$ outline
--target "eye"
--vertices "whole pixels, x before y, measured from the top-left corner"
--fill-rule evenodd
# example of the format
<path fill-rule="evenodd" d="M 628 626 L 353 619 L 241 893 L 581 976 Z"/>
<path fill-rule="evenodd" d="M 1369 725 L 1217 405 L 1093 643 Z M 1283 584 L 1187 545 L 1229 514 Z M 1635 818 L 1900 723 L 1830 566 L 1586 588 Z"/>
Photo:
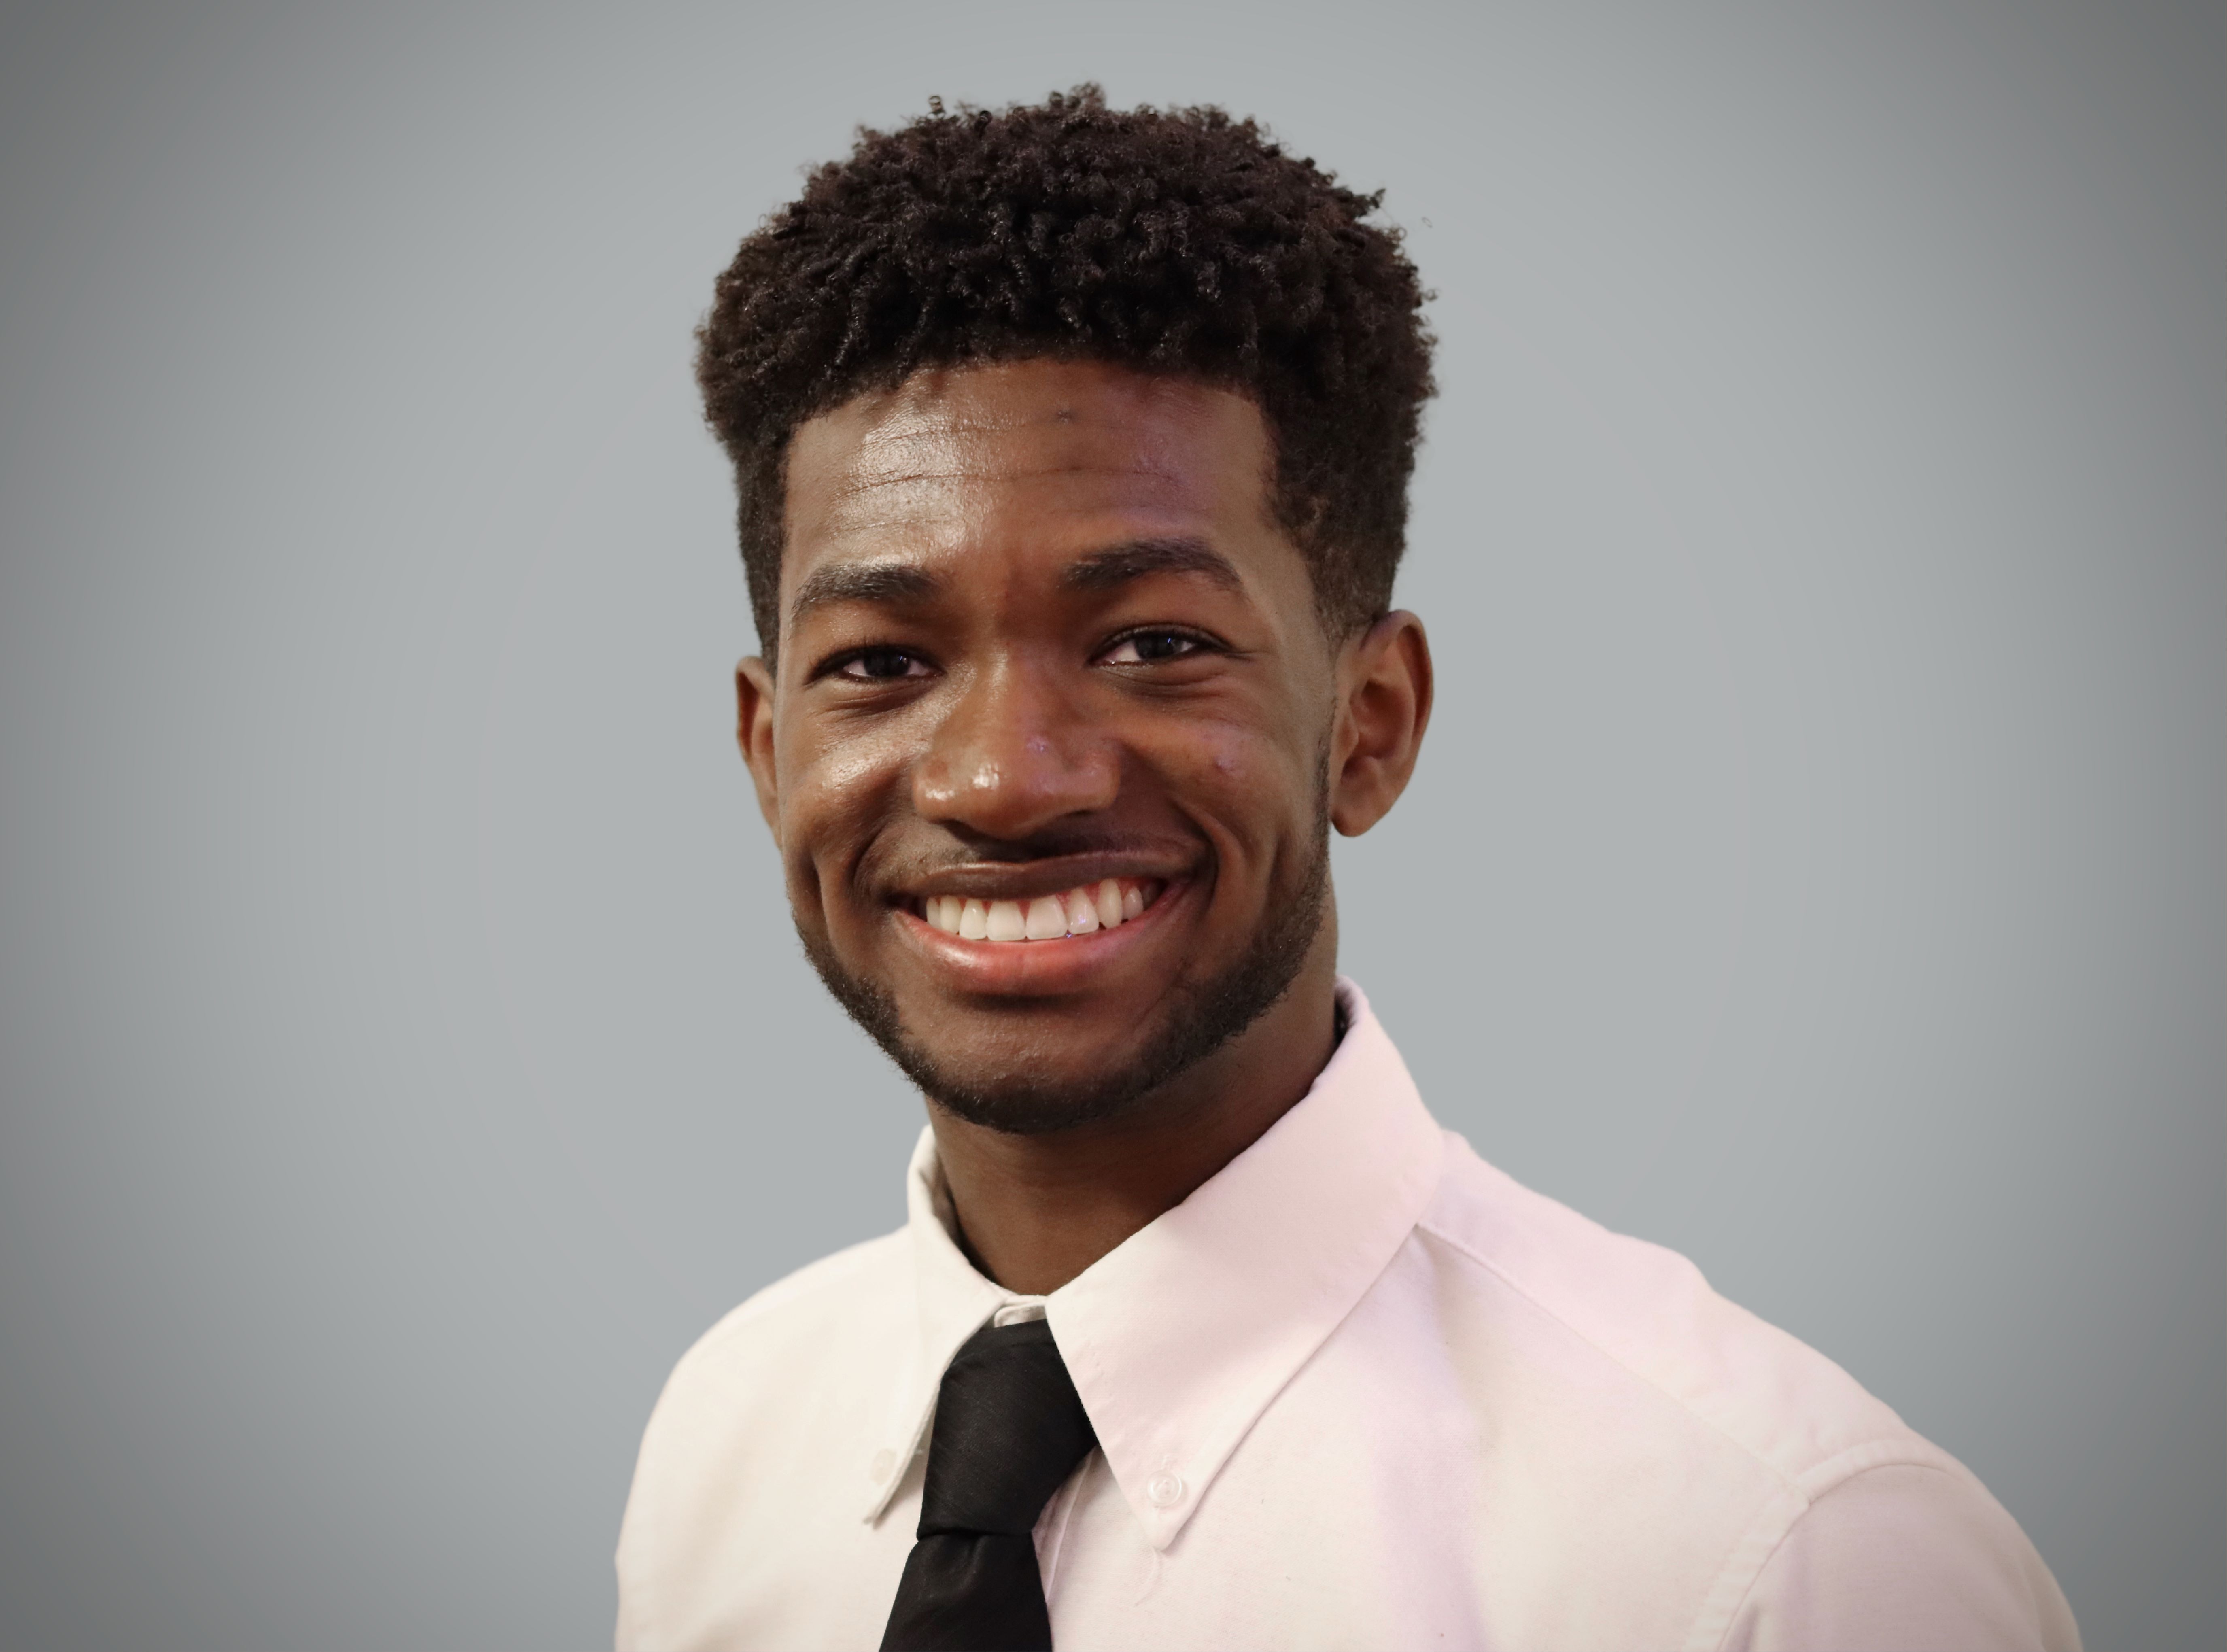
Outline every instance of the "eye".
<path fill-rule="evenodd" d="M 1119 665 L 1158 663 L 1183 659 L 1203 651 L 1210 646 L 1206 639 L 1182 630 L 1165 628 L 1133 632 L 1119 640 L 1101 658 L 1101 663 Z"/>
<path fill-rule="evenodd" d="M 858 650 L 834 664 L 831 673 L 855 682 L 890 682 L 928 675 L 928 666 L 918 656 L 901 647 L 875 647 Z"/>

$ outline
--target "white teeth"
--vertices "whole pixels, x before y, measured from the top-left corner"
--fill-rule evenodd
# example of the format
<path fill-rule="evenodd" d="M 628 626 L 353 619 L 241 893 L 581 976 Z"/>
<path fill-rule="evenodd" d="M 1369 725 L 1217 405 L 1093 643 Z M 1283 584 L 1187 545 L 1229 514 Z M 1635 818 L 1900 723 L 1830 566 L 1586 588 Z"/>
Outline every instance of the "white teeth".
<path fill-rule="evenodd" d="M 1090 934 L 1102 928 L 1112 928 L 1142 915 L 1148 904 L 1145 881 L 1106 879 L 1096 884 L 1079 886 L 1061 895 L 1043 896 L 1025 900 L 985 900 L 949 896 L 922 896 L 919 910 L 925 922 L 938 931 L 971 941 L 1033 941 Z"/>
<path fill-rule="evenodd" d="M 1092 896 L 1087 889 L 1079 888 L 1069 892 L 1065 898 L 1067 933 L 1073 934 L 1082 934 L 1095 932 L 1101 926 Z"/>

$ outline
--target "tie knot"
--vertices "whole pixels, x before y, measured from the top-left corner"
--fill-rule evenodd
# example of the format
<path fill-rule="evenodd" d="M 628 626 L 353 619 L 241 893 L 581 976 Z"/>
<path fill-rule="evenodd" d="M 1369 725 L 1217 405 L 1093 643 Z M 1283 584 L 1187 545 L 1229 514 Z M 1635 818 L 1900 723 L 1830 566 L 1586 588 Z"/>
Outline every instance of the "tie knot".
<path fill-rule="evenodd" d="M 980 1330 L 956 1353 L 940 1383 L 918 1533 L 987 1533 L 1026 1537 L 1052 1496 L 1095 1443 L 1094 1432 L 1045 1320 Z"/>

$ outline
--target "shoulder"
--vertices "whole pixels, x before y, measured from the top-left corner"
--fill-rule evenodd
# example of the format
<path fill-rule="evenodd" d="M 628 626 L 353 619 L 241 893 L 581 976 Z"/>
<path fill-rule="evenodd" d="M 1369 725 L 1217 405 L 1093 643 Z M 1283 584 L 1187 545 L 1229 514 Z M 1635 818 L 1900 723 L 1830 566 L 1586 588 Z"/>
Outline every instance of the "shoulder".
<path fill-rule="evenodd" d="M 2078 1626 L 2059 1587 L 2014 1520 L 1972 1477 L 1905 1463 L 1870 1468 L 1843 1479 L 1810 1505 L 1771 1554 L 1734 1614 L 1720 1643 L 1729 1652 L 1768 1652 L 1768 1649 L 1835 1646 L 1951 1646 L 1963 1648 L 2041 1648 L 2052 1652 L 2078 1652 Z"/>
<path fill-rule="evenodd" d="M 824 1427 L 856 1424 L 871 1405 L 873 1374 L 886 1372 L 902 1355 L 912 1317 L 908 1310 L 910 1257 L 908 1235 L 903 1230 L 831 1255 L 767 1286 L 721 1318 L 676 1363 L 649 1418 L 636 1469 L 636 1494 L 692 1479 L 714 1463 L 762 1457 L 773 1439 L 797 1442 Z"/>
<path fill-rule="evenodd" d="M 1493 1169 L 1450 1132 L 1441 1184 L 1414 1240 L 1439 1298 L 1488 1328 L 1496 1391 L 1522 1401 L 1502 1408 L 1501 1442 L 1522 1460 L 1528 1508 L 1550 1523 L 1559 1510 L 1574 1551 L 1613 1556 L 1618 1574 L 1684 1577 L 1685 1627 L 1669 1638 L 1709 1647 L 1898 1644 L 2077 1647 L 2078 1636 L 2060 1592 L 2018 1525 L 1962 1464 L 1918 1435 L 1829 1358 L 1715 1293 L 1692 1263 L 1675 1252 L 1610 1231 Z"/>
<path fill-rule="evenodd" d="M 1962 1474 L 1959 1464 L 1910 1430 L 1895 1413 L 1825 1355 L 1715 1293 L 1693 1263 L 1674 1251 L 1609 1230 L 1510 1178 L 1477 1157 L 1464 1140 L 1449 1132 L 1445 1170 L 1437 1197 L 1418 1227 L 1425 1242 L 1440 1246 L 1528 1306 L 1535 1333 L 1615 1369 L 1668 1402 L 1656 1410 L 1670 1430 L 1700 1435 L 1763 1470 L 1800 1505 L 1854 1472 L 1887 1463 L 1916 1463 Z"/>
<path fill-rule="evenodd" d="M 617 1545 L 621 1644 L 785 1644 L 797 1641 L 794 1625 L 763 1615 L 787 1599 L 776 1579 L 804 1553 L 833 1553 L 872 1537 L 860 1516 L 872 1489 L 868 1459 L 887 1400 L 888 1374 L 918 1336 L 909 1293 L 913 1266 L 908 1234 L 902 1231 L 833 1254 L 766 1287 L 723 1317 L 680 1359 L 653 1411 L 642 1438 Z"/>
<path fill-rule="evenodd" d="M 758 1505 L 737 1495 L 741 1486 L 806 1483 L 845 1442 L 871 1438 L 877 1376 L 899 1358 L 909 1323 L 901 1289 L 910 1273 L 906 1234 L 903 1231 L 829 1256 L 765 1288 L 723 1317 L 681 1357 L 665 1385 L 643 1434 L 621 1538 L 622 1572 L 639 1583 L 656 1565 L 670 1565 L 718 1540 Z"/>
<path fill-rule="evenodd" d="M 684 1354 L 668 1379 L 658 1413 L 711 1388 L 736 1400 L 754 1378 L 782 1378 L 793 1383 L 799 1371 L 853 1359 L 865 1344 L 889 1342 L 902 1328 L 910 1264 L 909 1232 L 902 1229 L 828 1255 L 768 1285 L 724 1316 Z"/>

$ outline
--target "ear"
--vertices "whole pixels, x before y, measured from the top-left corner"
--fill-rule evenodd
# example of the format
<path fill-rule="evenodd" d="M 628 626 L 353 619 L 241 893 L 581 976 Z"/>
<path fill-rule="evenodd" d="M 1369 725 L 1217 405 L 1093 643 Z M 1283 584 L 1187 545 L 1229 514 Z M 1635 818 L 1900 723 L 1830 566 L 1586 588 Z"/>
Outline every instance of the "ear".
<path fill-rule="evenodd" d="M 1430 715 L 1433 689 L 1433 666 L 1423 624 L 1412 612 L 1394 611 L 1378 620 L 1341 649 L 1337 667 L 1339 705 L 1331 752 L 1330 818 L 1338 832 L 1350 837 L 1365 832 L 1389 811 L 1412 775 Z"/>
<path fill-rule="evenodd" d="M 779 842 L 778 783 L 774 756 L 774 681 L 770 669 L 762 657 L 753 656 L 742 660 L 737 667 L 737 744 L 753 780 L 761 812 L 769 829 Z"/>

